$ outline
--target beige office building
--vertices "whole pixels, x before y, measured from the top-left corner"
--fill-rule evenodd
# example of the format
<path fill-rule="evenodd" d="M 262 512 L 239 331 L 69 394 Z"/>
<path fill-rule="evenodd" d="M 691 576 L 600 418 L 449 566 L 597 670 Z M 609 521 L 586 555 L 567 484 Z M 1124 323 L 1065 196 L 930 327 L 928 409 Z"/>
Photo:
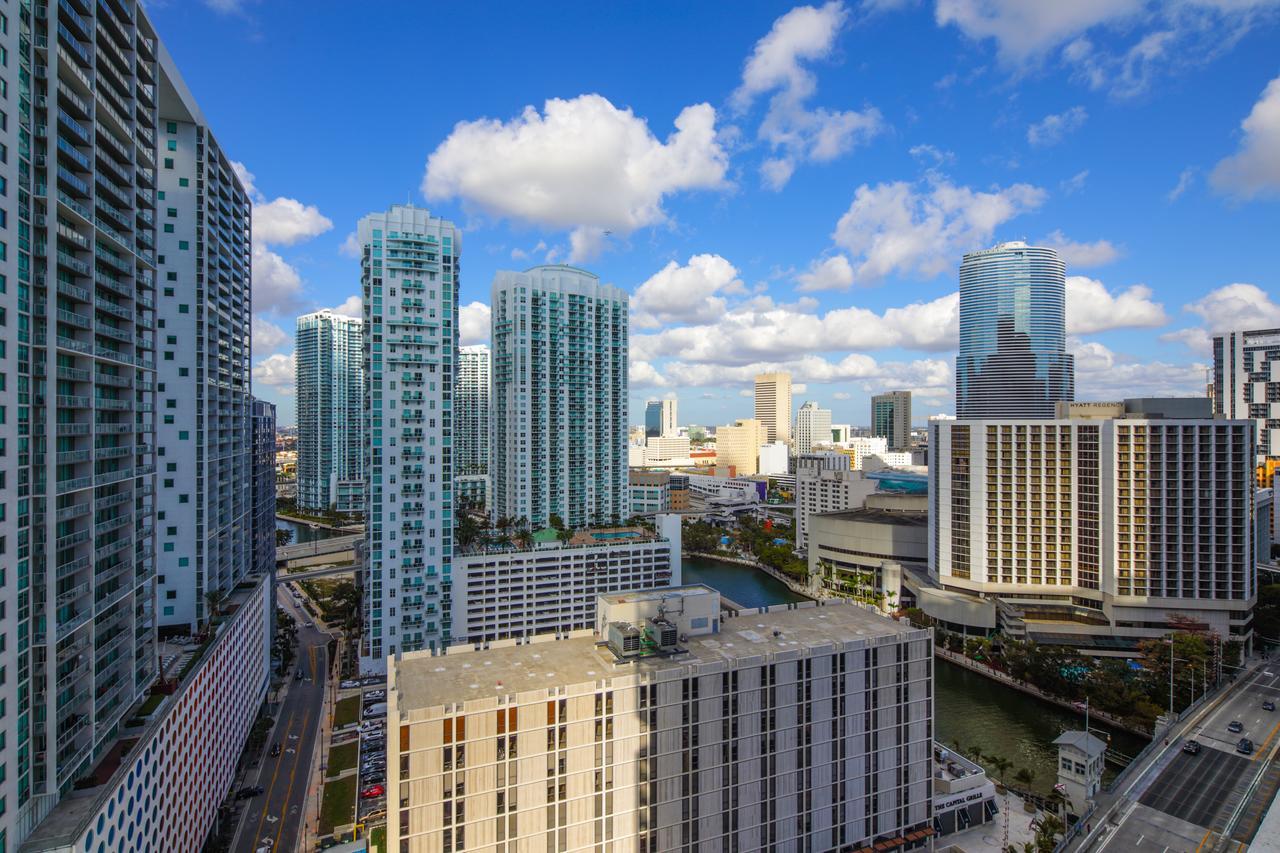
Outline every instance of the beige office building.
<path fill-rule="evenodd" d="M 767 438 L 767 427 L 757 419 L 738 419 L 734 424 L 717 427 L 716 434 L 716 467 L 733 466 L 735 477 L 751 476 L 757 473 L 760 447 L 771 439 Z"/>
<path fill-rule="evenodd" d="M 389 664 L 388 731 L 389 849 L 408 853 L 598 851 L 617 853 L 776 851 L 925 848 L 932 820 L 932 635 L 849 604 L 829 601 L 721 616 L 718 594 L 705 585 L 599 596 L 595 629 L 558 641 L 495 644 L 487 649 L 408 653 Z"/>
<path fill-rule="evenodd" d="M 787 373 L 766 373 L 755 377 L 755 418 L 764 425 L 767 431 L 765 442 L 772 442 L 776 441 L 789 442 L 792 417 L 792 388 L 791 375 Z"/>

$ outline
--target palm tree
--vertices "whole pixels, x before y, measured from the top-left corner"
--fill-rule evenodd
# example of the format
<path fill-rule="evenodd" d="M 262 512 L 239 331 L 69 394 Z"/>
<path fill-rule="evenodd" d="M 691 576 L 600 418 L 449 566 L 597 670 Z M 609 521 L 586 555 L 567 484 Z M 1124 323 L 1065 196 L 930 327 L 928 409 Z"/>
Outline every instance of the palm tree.
<path fill-rule="evenodd" d="M 989 756 L 988 759 L 990 764 L 994 767 L 997 772 L 997 778 L 1002 786 L 1004 783 L 1004 774 L 1013 764 L 1002 756 Z"/>
<path fill-rule="evenodd" d="M 208 620 L 210 621 L 218 616 L 220 604 L 224 600 L 225 596 L 223 592 L 215 589 L 205 593 L 205 597 L 209 613 Z"/>
<path fill-rule="evenodd" d="M 980 763 L 985 756 L 980 747 L 976 745 L 971 745 L 966 752 L 967 757 L 976 763 Z"/>
<path fill-rule="evenodd" d="M 1034 775 L 1030 770 L 1024 767 L 1017 770 L 1014 775 L 1015 781 L 1024 786 L 1029 787 L 1034 783 Z"/>

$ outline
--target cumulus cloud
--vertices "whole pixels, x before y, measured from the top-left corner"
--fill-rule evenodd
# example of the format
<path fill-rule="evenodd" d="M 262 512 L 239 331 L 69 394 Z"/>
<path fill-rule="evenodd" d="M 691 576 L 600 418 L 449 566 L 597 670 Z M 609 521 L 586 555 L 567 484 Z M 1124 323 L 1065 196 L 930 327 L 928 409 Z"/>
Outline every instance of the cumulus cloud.
<path fill-rule="evenodd" d="M 460 345 L 484 344 L 489 342 L 491 326 L 491 307 L 477 300 L 460 307 L 459 331 Z"/>
<path fill-rule="evenodd" d="M 253 210 L 253 236 L 255 243 L 259 241 L 274 245 L 291 245 L 310 239 L 331 229 L 333 223 L 313 205 L 305 205 L 295 199 L 280 197 L 269 201 L 255 200 Z"/>
<path fill-rule="evenodd" d="M 1005 63 L 1016 65 L 1041 56 L 1070 39 L 1097 25 L 1132 16 L 1142 10 L 1145 0 L 1076 0 L 1059 3 L 1029 3 L 1022 0 L 938 0 L 935 15 L 939 26 L 954 25 L 973 40 L 995 39 L 1000 57 Z"/>
<path fill-rule="evenodd" d="M 1061 230 L 1056 230 L 1041 241 L 1042 245 L 1054 248 L 1068 268 L 1094 267 L 1109 264 L 1120 256 L 1120 250 L 1107 240 L 1103 239 L 1092 242 L 1078 242 L 1068 239 Z"/>
<path fill-rule="evenodd" d="M 630 361 L 628 373 L 628 384 L 632 389 L 651 388 L 659 388 L 667 385 L 667 381 L 652 364 L 646 361 Z"/>
<path fill-rule="evenodd" d="M 851 399 L 851 395 L 847 392 L 839 391 L 832 394 L 833 399 L 842 401 Z"/>
<path fill-rule="evenodd" d="M 1194 352 L 1206 356 L 1211 354 L 1211 336 L 1217 333 L 1250 328 L 1266 328 L 1280 326 L 1280 306 L 1268 292 L 1251 283 L 1233 283 L 1213 290 L 1200 299 L 1183 306 L 1184 311 L 1200 318 L 1203 325 L 1171 331 L 1161 336 L 1161 340 L 1182 343 Z"/>
<path fill-rule="evenodd" d="M 1074 345 L 1076 389 L 1077 399 L 1090 399 L 1111 400 L 1137 396 L 1204 396 L 1206 365 L 1202 363 L 1176 364 L 1160 361 L 1145 362 L 1132 356 L 1116 353 L 1099 342 Z"/>
<path fill-rule="evenodd" d="M 1218 192 L 1243 200 L 1280 194 L 1280 76 L 1270 82 L 1241 125 L 1243 133 L 1239 152 L 1218 162 L 1210 175 L 1210 182 Z"/>
<path fill-rule="evenodd" d="M 597 249 L 604 230 L 627 232 L 666 221 L 663 198 L 680 191 L 723 188 L 728 156 L 717 137 L 715 109 L 705 103 L 686 107 L 675 120 L 675 130 L 664 142 L 653 135 L 646 120 L 594 93 L 571 99 L 549 99 L 541 112 L 531 106 L 509 121 L 486 119 L 460 122 L 428 158 L 421 189 L 431 201 L 458 198 L 494 216 L 550 228 L 574 230 L 575 252 Z"/>
<path fill-rule="evenodd" d="M 1040 207 L 1048 196 L 1044 189 L 1022 183 L 986 191 L 955 185 L 943 176 L 931 174 L 921 183 L 897 182 L 858 186 L 850 208 L 838 221 L 832 240 L 851 254 L 855 261 L 855 278 L 861 283 L 871 283 L 891 274 L 929 279 L 956 265 L 956 259 L 965 252 L 987 247 L 997 228 L 1020 214 Z"/>
<path fill-rule="evenodd" d="M 896 387 L 907 388 L 923 396 L 935 397 L 949 394 L 953 381 L 950 361 L 941 359 L 923 359 L 906 362 L 880 362 L 865 354 L 851 353 L 835 361 L 811 354 L 783 361 L 760 361 L 734 366 L 722 366 L 672 361 L 663 368 L 663 382 L 678 387 L 697 387 L 739 383 L 751 383 L 758 373 L 781 371 L 790 372 L 794 381 L 801 384 L 857 381 L 881 384 L 890 383 Z M 740 391 L 744 397 L 754 396 L 751 387 Z"/>
<path fill-rule="evenodd" d="M 777 19 L 768 33 L 758 41 L 745 65 L 741 84 L 730 97 L 732 106 L 744 113 L 759 96 L 770 94 L 767 111 L 756 133 L 769 146 L 774 154 L 761 165 L 762 178 L 767 188 L 779 190 L 787 183 L 799 162 L 829 162 L 873 138 L 885 128 L 882 116 L 875 107 L 866 107 L 862 111 L 809 108 L 806 104 L 816 91 L 816 79 L 804 63 L 830 58 L 837 37 L 849 18 L 849 11 L 844 3 L 834 0 L 820 7 L 799 6 Z"/>
<path fill-rule="evenodd" d="M 295 358 L 293 354 L 280 354 L 276 353 L 255 364 L 252 371 L 252 379 L 255 384 L 266 385 L 272 388 L 278 393 L 284 395 L 292 395 L 295 390 Z"/>
<path fill-rule="evenodd" d="M 342 303 L 335 307 L 328 309 L 337 315 L 359 319 L 363 318 L 363 301 L 361 296 L 357 295 L 348 296 Z"/>
<path fill-rule="evenodd" d="M 1060 187 L 1065 195 L 1071 195 L 1083 189 L 1089 174 L 1089 170 L 1082 170 L 1074 175 L 1070 178 L 1060 182 Z"/>
<path fill-rule="evenodd" d="M 1080 129 L 1087 119 L 1087 112 L 1083 106 L 1075 106 L 1061 113 L 1048 115 L 1028 127 L 1026 136 L 1029 144 L 1036 146 L 1050 146 L 1058 144 L 1066 136 Z"/>
<path fill-rule="evenodd" d="M 910 148 L 908 153 L 919 162 L 928 165 L 937 166 L 954 161 L 955 156 L 952 151 L 940 149 L 931 144 L 919 144 Z"/>
<path fill-rule="evenodd" d="M 268 249 L 265 244 L 255 242 L 252 251 L 252 299 L 255 310 L 263 310 L 275 312 L 285 312 L 299 308 L 301 303 L 302 279 L 296 269 L 278 254 Z"/>
<path fill-rule="evenodd" d="M 839 254 L 812 262 L 808 271 L 797 276 L 798 290 L 803 292 L 846 289 L 854 283 L 854 273 L 851 265 L 846 257 Z"/>
<path fill-rule="evenodd" d="M 359 258 L 361 255 L 361 248 L 358 242 L 356 233 L 354 231 L 347 234 L 339 248 L 339 253 L 344 256 L 352 258 Z"/>
<path fill-rule="evenodd" d="M 291 338 L 281 327 L 256 315 L 252 317 L 251 326 L 252 338 L 251 345 L 254 352 L 260 354 L 270 352 L 290 342 Z"/>
<path fill-rule="evenodd" d="M 1118 293 L 1109 292 L 1101 281 L 1081 276 L 1067 276 L 1066 281 L 1067 334 L 1080 335 L 1122 328 L 1160 327 L 1169 322 L 1162 305 L 1152 300 L 1152 289 L 1140 283 Z"/>
<path fill-rule="evenodd" d="M 633 324 L 639 328 L 652 328 L 671 323 L 697 323 L 709 321 L 723 314 L 728 306 L 723 295 L 736 295 L 745 293 L 745 288 L 735 267 L 723 257 L 713 254 L 699 254 L 691 257 L 685 266 L 673 260 L 640 285 L 633 296 L 630 303 Z"/>

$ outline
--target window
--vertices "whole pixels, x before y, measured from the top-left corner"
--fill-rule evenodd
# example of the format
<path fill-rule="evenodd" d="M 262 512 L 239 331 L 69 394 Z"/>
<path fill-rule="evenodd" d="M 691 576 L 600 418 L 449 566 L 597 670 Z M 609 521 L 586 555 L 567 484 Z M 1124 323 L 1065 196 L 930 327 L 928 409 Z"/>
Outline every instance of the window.
<path fill-rule="evenodd" d="M 184 430 L 179 432 L 179 440 L 189 440 L 189 431 Z"/>
<path fill-rule="evenodd" d="M 167 140 L 167 150 L 172 152 L 176 152 L 177 148 L 177 140 Z"/>
<path fill-rule="evenodd" d="M 179 250 L 189 250 L 189 241 L 179 241 Z"/>
<path fill-rule="evenodd" d="M 189 304 L 179 304 L 179 313 L 189 313 Z"/>
<path fill-rule="evenodd" d="M 163 226 L 163 233 L 167 233 L 171 234 L 174 233 L 174 225 L 170 223 L 165 223 Z"/>
<path fill-rule="evenodd" d="M 174 162 L 173 158 L 169 158 L 165 157 L 163 161 L 163 168 L 171 170 L 174 168 Z"/>
<path fill-rule="evenodd" d="M 189 187 L 189 178 L 179 178 L 179 187 Z"/>
<path fill-rule="evenodd" d="M 176 218 L 178 213 L 177 208 L 167 208 L 167 216 L 171 218 Z"/>
<path fill-rule="evenodd" d="M 177 123 L 173 121 L 168 121 L 166 125 L 166 129 L 167 133 L 172 134 L 176 134 L 178 129 L 177 127 Z"/>

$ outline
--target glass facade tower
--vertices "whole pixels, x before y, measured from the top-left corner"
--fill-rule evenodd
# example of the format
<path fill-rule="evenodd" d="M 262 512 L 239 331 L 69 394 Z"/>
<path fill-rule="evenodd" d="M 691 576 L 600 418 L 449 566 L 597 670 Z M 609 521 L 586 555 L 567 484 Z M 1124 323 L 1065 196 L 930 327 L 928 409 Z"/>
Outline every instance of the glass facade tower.
<path fill-rule="evenodd" d="M 958 418 L 1054 418 L 1056 402 L 1074 400 L 1074 357 L 1065 350 L 1065 266 L 1053 249 L 1012 242 L 965 255 L 960 270 L 960 340 L 956 368 L 956 405 Z"/>

